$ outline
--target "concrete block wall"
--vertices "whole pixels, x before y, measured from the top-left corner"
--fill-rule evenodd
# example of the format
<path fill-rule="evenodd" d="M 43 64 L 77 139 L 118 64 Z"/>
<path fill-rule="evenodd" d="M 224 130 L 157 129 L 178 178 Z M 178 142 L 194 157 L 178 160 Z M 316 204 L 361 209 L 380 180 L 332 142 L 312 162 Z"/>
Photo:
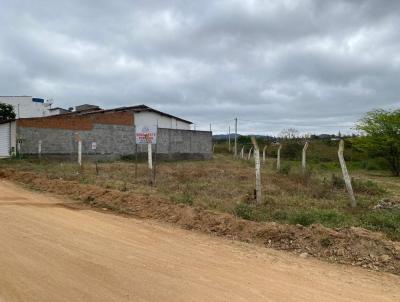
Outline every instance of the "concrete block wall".
<path fill-rule="evenodd" d="M 78 134 L 82 141 L 82 154 L 84 159 L 95 158 L 109 159 L 111 160 L 120 158 L 121 156 L 134 155 L 136 150 L 135 141 L 135 127 L 131 126 L 102 124 L 94 124 L 91 130 L 79 130 L 52 128 L 42 128 L 18 126 L 17 131 L 18 138 L 22 138 L 21 150 L 22 154 L 29 155 L 33 155 L 38 153 L 38 141 L 42 140 L 42 152 L 43 156 L 48 155 L 60 156 L 72 159 L 76 159 L 78 146 L 77 139 Z M 159 159 L 166 160 L 191 159 L 212 159 L 212 133 L 207 131 L 197 131 L 160 128 L 158 131 L 157 146 L 153 146 L 153 151 L 157 148 L 157 155 Z M 147 151 L 147 145 L 137 145 L 138 154 L 145 154 Z M 92 150 L 92 142 L 96 142 L 96 150 Z"/>

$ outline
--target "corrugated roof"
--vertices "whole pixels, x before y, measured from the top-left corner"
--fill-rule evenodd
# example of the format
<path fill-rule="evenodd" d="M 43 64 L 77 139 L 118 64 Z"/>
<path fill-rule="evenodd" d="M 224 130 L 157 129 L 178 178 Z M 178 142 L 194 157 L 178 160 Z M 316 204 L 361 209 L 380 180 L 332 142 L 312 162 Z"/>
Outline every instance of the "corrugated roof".
<path fill-rule="evenodd" d="M 142 104 L 142 105 L 131 106 L 125 107 L 121 107 L 112 109 L 90 110 L 90 109 L 80 112 L 76 112 L 66 113 L 66 115 L 87 115 L 103 113 L 110 112 L 133 111 L 131 112 L 152 112 L 165 116 L 172 118 L 174 118 L 178 120 L 186 123 L 193 124 L 192 122 L 175 116 L 167 113 L 162 112 Z"/>

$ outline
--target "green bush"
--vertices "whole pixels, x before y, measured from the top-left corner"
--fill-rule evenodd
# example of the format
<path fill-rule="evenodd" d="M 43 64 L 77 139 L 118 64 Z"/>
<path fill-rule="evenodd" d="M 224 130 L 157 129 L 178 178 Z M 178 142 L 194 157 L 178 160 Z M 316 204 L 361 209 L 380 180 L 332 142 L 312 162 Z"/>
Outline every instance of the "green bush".
<path fill-rule="evenodd" d="M 283 143 L 281 151 L 281 154 L 283 158 L 292 160 L 296 160 L 300 159 L 302 150 L 303 149 L 303 145 L 296 141 L 290 141 L 288 140 Z"/>

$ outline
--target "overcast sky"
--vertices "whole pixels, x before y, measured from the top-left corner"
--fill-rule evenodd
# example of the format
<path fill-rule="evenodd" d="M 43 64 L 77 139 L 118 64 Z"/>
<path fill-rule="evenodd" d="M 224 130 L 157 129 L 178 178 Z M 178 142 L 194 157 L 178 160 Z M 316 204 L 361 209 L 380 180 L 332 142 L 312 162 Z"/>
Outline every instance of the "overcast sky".
<path fill-rule="evenodd" d="M 65 1 L 43 0 L 0 0 L 0 95 L 29 95 L 54 99 L 56 106 L 69 107 L 84 103 L 97 104 L 104 108 L 141 104 L 145 104 L 192 121 L 197 124 L 197 129 L 207 129 L 210 122 L 215 133 L 227 132 L 228 125 L 234 126 L 233 117 L 239 117 L 239 133 L 275 134 L 288 127 L 295 127 L 303 133 L 328 133 L 347 132 L 365 112 L 374 108 L 394 108 L 400 106 L 400 0 L 277 1 L 237 0 L 226 1 L 106 0 L 71 0 Z"/>

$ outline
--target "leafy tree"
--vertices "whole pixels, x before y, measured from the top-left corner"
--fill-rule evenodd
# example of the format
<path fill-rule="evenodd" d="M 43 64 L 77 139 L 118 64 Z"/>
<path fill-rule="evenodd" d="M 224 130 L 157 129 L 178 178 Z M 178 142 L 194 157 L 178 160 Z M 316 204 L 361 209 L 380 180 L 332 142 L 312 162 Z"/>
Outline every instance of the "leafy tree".
<path fill-rule="evenodd" d="M 13 119 L 16 117 L 13 106 L 8 104 L 2 103 L 0 103 L 0 121 L 9 120 Z"/>
<path fill-rule="evenodd" d="M 366 151 L 372 156 L 379 156 L 385 159 L 389 164 L 391 172 L 396 176 L 400 176 L 400 109 L 394 110 L 387 110 L 379 109 L 367 113 L 356 125 L 356 129 L 360 130 L 365 135 L 355 140 L 357 146 Z"/>

